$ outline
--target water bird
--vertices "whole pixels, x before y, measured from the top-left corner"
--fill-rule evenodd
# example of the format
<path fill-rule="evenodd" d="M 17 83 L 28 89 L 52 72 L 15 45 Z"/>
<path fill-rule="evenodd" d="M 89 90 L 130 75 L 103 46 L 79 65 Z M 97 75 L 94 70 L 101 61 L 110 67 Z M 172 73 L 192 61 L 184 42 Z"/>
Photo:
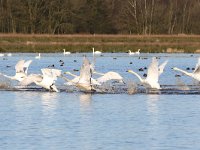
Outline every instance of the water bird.
<path fill-rule="evenodd" d="M 0 53 L 0 57 L 6 56 L 2 53 Z"/>
<path fill-rule="evenodd" d="M 132 62 L 128 63 L 131 64 L 132 64 Z"/>
<path fill-rule="evenodd" d="M 74 72 L 80 71 L 77 69 L 73 69 Z"/>
<path fill-rule="evenodd" d="M 72 53 L 68 51 L 66 52 L 64 48 L 63 50 L 63 55 L 68 55 Z"/>
<path fill-rule="evenodd" d="M 98 54 L 96 55 L 101 54 L 103 53 L 100 51 L 95 51 L 94 47 L 92 48 L 93 50 L 93 55 Z M 101 56 L 103 56 L 102 54 Z"/>
<path fill-rule="evenodd" d="M 137 49 L 139 50 L 135 52 L 131 52 L 131 50 L 127 50 L 129 51 L 129 55 L 139 55 L 140 53 L 140 49 Z"/>
<path fill-rule="evenodd" d="M 182 73 L 195 79 L 199 81 L 200 81 L 200 58 L 199 58 L 194 71 L 192 72 L 191 73 L 184 70 L 180 69 L 176 67 L 172 68 L 173 70 L 178 71 Z"/>
<path fill-rule="evenodd" d="M 53 64 L 51 65 L 49 65 L 48 68 L 54 68 L 56 66 Z"/>
<path fill-rule="evenodd" d="M 91 92 L 95 91 L 94 86 L 93 88 L 92 78 L 92 74 L 91 65 L 89 61 L 86 57 L 84 57 L 82 66 L 81 67 L 80 72 L 80 76 L 75 77 L 78 78 L 78 82 L 76 82 L 76 83 L 71 80 L 69 80 L 65 78 L 63 79 L 65 79 L 69 82 L 71 82 L 77 87 L 82 90 L 87 92 Z M 64 72 L 67 73 L 69 72 Z"/>
<path fill-rule="evenodd" d="M 140 75 L 135 72 L 131 70 L 126 71 L 133 74 L 141 81 L 139 82 L 141 82 L 146 86 L 150 86 L 151 88 L 160 89 L 160 85 L 158 81 L 159 77 L 163 71 L 165 69 L 161 67 L 160 71 L 161 70 L 160 74 L 159 71 L 158 60 L 154 57 L 153 56 L 152 61 L 147 71 L 147 77 L 144 79 L 140 77 Z"/>
<path fill-rule="evenodd" d="M 144 71 L 144 69 L 142 68 L 137 69 L 140 71 Z"/>
<path fill-rule="evenodd" d="M 15 66 L 15 72 L 16 72 L 14 76 L 10 76 L 0 73 L 2 75 L 5 77 L 10 79 L 13 80 L 21 81 L 24 80 L 25 77 L 27 77 L 28 69 L 29 65 L 31 64 L 32 60 L 24 61 L 26 60 L 20 60 L 20 62 L 19 60 Z"/>
<path fill-rule="evenodd" d="M 124 83 L 123 78 L 119 73 L 112 71 L 110 71 L 106 73 L 100 73 L 95 71 L 92 73 L 97 74 L 102 76 L 96 79 L 98 83 L 99 82 L 101 84 L 106 82 L 110 80 L 116 80 L 122 83 Z"/>
<path fill-rule="evenodd" d="M 7 56 L 11 57 L 12 55 L 12 53 L 7 53 Z"/>
<path fill-rule="evenodd" d="M 145 73 L 144 72 L 143 77 L 147 77 L 147 74 Z"/>
<path fill-rule="evenodd" d="M 31 74 L 25 78 L 25 79 L 20 82 L 20 85 L 25 86 L 29 85 L 33 83 L 35 83 L 35 84 L 44 88 L 53 92 L 59 92 L 59 91 L 56 86 L 55 83 L 55 81 L 58 79 L 56 78 L 61 76 L 61 70 L 55 69 L 43 68 L 42 70 L 41 68 L 42 75 L 40 74 Z"/>
<path fill-rule="evenodd" d="M 77 60 L 74 60 L 74 62 L 77 62 Z"/>
<path fill-rule="evenodd" d="M 36 59 L 40 59 L 41 58 L 41 54 L 39 52 L 37 57 L 36 55 L 35 58 Z"/>

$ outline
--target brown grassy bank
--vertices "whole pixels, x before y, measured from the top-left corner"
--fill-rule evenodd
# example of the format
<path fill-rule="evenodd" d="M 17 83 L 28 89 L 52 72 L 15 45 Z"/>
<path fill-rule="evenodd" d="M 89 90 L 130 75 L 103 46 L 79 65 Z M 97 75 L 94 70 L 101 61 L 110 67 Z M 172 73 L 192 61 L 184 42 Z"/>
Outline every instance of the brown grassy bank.
<path fill-rule="evenodd" d="M 61 52 L 64 47 L 67 51 L 76 52 L 88 52 L 92 50 L 92 47 L 95 47 L 95 49 L 105 52 L 127 52 L 130 48 L 130 50 L 135 51 L 140 48 L 142 52 L 192 52 L 190 53 L 196 52 L 200 52 L 200 35 L 79 35 L 81 34 L 73 35 L 53 35 L 41 34 L 43 35 L 37 34 L 31 35 L 23 34 L 0 34 L 0 52 Z"/>

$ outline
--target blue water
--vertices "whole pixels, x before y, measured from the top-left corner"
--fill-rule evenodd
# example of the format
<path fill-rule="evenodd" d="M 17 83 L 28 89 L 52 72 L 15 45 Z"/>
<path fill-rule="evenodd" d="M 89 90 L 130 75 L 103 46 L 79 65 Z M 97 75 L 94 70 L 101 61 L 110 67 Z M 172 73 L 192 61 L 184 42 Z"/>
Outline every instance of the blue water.
<path fill-rule="evenodd" d="M 126 150 L 141 149 L 158 150 L 162 149 L 166 150 L 177 149 L 200 149 L 200 104 L 199 95 L 163 95 L 135 94 L 131 95 L 125 94 L 87 94 L 79 92 L 68 93 L 64 92 L 59 93 L 22 91 L 0 91 L 0 149 L 48 149 L 53 150 L 58 149 L 97 150 Z M 142 60 L 137 57 L 130 57 L 125 54 L 107 54 L 103 57 L 98 57 L 96 61 L 96 68 L 102 72 L 112 69 L 122 74 L 125 78 L 137 81 L 137 79 L 125 72 L 127 68 L 136 69 L 147 65 L 151 60 L 151 56 L 161 56 L 160 62 L 169 59 L 169 63 L 165 72 L 159 81 L 164 84 L 174 84 L 176 80 L 174 76 L 176 72 L 171 71 L 171 67 L 176 66 L 185 69 L 186 66 L 195 67 L 199 55 L 190 56 L 190 54 L 174 55 L 154 54 L 148 55 L 148 59 Z M 60 59 L 64 60 L 66 65 L 62 67 L 58 65 L 59 69 L 72 71 L 75 68 L 80 68 L 82 58 L 82 54 L 63 57 L 61 54 L 46 54 L 39 60 L 35 60 L 33 54 L 16 54 L 6 60 L 0 59 L 0 70 L 7 74 L 14 75 L 14 64 L 20 59 L 34 59 L 28 71 L 32 72 L 40 72 L 40 68 L 45 67 L 51 64 L 57 64 Z M 188 77 L 183 77 L 183 80 L 190 84 L 194 82 Z M 5 66 L 9 64 L 13 67 L 8 68 Z M 131 60 L 135 64 L 128 64 Z M 112 57 L 117 57 L 116 61 Z M 76 59 L 77 63 L 72 62 Z"/>

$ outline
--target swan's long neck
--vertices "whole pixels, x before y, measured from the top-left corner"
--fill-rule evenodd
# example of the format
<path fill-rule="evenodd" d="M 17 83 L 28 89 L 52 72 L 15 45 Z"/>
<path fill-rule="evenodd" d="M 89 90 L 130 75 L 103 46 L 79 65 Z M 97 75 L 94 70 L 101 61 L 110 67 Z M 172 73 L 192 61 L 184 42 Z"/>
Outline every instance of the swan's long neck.
<path fill-rule="evenodd" d="M 79 77 L 77 75 L 73 74 L 70 72 L 68 73 L 66 73 L 74 77 Z"/>
<path fill-rule="evenodd" d="M 63 75 L 61 73 L 61 79 L 62 77 L 65 81 L 74 83 L 76 82 L 74 82 Z"/>
<path fill-rule="evenodd" d="M 130 53 L 132 53 L 130 49 L 129 52 Z"/>
<path fill-rule="evenodd" d="M 10 76 L 0 73 L 0 75 L 1 75 L 12 80 L 14 80 L 16 79 L 12 76 Z"/>
<path fill-rule="evenodd" d="M 92 72 L 95 74 L 101 75 L 101 76 L 105 75 L 105 74 L 97 72 Z"/>
<path fill-rule="evenodd" d="M 94 47 L 93 46 L 93 56 L 95 52 Z"/>
<path fill-rule="evenodd" d="M 137 78 L 138 76 L 138 79 L 142 82 L 144 82 L 144 78 L 143 80 L 139 75 L 138 73 L 137 75 L 137 73 L 133 71 L 129 71 L 129 73 L 131 73 L 135 75 Z"/>
<path fill-rule="evenodd" d="M 190 73 L 181 69 L 178 68 L 174 68 L 174 70 L 181 72 L 186 75 L 188 76 L 192 76 L 192 73 Z"/>

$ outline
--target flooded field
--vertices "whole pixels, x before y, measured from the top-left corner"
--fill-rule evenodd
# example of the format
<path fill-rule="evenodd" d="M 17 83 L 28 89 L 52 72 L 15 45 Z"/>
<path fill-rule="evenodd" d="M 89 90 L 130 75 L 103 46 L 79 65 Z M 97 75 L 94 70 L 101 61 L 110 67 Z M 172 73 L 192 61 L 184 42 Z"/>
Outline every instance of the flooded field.
<path fill-rule="evenodd" d="M 10 87 L 17 87 L 17 82 L 1 77 L 1 85 L 9 85 L 9 90 L 1 87 L 0 110 L 0 149 L 83 149 L 87 150 L 102 149 L 128 150 L 137 149 L 198 149 L 200 137 L 199 129 L 200 119 L 199 83 L 190 77 L 184 75 L 171 69 L 177 67 L 192 73 L 198 61 L 200 54 L 143 54 L 130 56 L 126 53 L 106 53 L 96 57 L 95 69 L 99 72 L 105 73 L 109 71 L 114 71 L 119 73 L 123 76 L 126 83 L 131 84 L 121 91 L 112 94 L 106 93 L 87 93 L 65 89 L 65 81 L 60 78 L 56 84 L 61 91 L 60 93 L 50 92 L 37 87 L 32 90 L 19 90 L 15 89 L 12 91 Z M 64 72 L 69 71 L 78 74 L 85 54 L 92 62 L 93 58 L 91 53 L 81 53 L 64 56 L 62 53 L 58 54 L 41 54 L 41 59 L 34 59 L 37 54 L 29 53 L 16 53 L 9 57 L 0 57 L 0 72 L 11 76 L 15 74 L 15 65 L 20 59 L 33 60 L 28 71 L 30 73 L 41 73 L 40 69 L 54 65 L 55 68 L 60 69 Z M 155 93 L 143 91 L 144 87 L 141 86 L 139 80 L 133 75 L 127 72 L 130 68 L 142 76 L 147 70 L 139 71 L 140 68 L 148 67 L 153 57 L 157 57 L 160 64 L 168 59 L 168 62 L 163 73 L 160 77 L 159 82 L 162 89 Z M 139 92 L 131 94 L 126 91 L 132 86 L 139 84 Z M 60 60 L 64 60 L 64 65 L 60 66 Z M 95 74 L 94 78 L 98 77 Z"/>

